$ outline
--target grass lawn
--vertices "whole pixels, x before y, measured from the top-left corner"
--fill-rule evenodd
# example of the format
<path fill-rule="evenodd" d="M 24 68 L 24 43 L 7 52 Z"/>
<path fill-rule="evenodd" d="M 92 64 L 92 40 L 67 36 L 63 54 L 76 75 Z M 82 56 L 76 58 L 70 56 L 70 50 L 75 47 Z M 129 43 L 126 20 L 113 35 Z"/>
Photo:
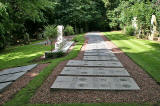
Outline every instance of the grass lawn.
<path fill-rule="evenodd" d="M 50 46 L 38 45 L 32 45 L 34 43 L 29 44 L 31 45 L 18 46 L 13 46 L 6 49 L 0 52 L 0 69 L 2 69 L 12 67 L 24 65 L 29 64 L 29 62 L 38 57 L 39 57 L 45 53 L 43 52 L 50 50 Z"/>
<path fill-rule="evenodd" d="M 28 105 L 32 105 L 27 103 L 29 103 L 29 101 L 36 91 L 43 83 L 44 81 L 53 70 L 59 63 L 63 61 L 72 59 L 73 58 L 77 57 L 78 54 L 84 42 L 84 38 L 83 35 L 84 34 L 77 36 L 73 39 L 77 41 L 78 41 L 73 49 L 67 56 L 50 60 L 51 64 L 42 70 L 39 75 L 34 78 L 35 79 L 31 80 L 27 86 L 19 91 L 12 99 L 5 104 L 3 105 L 6 106 L 23 106 L 27 104 Z"/>
<path fill-rule="evenodd" d="M 134 61 L 139 65 L 148 73 L 159 83 L 160 83 L 160 43 L 153 41 L 137 39 L 135 36 L 129 36 L 125 35 L 120 32 L 104 32 L 105 36 L 108 38 L 123 51 Z"/>

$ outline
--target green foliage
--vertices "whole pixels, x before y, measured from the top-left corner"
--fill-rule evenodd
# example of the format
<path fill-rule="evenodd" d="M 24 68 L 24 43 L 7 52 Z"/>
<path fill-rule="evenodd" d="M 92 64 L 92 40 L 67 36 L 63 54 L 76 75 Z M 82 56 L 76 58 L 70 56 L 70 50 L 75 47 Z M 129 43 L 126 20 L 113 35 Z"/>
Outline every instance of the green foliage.
<path fill-rule="evenodd" d="M 7 43 L 6 44 L 6 40 L 4 36 L 2 35 L 0 35 L 0 49 L 4 49 Z"/>
<path fill-rule="evenodd" d="M 71 35 L 73 35 L 74 34 L 74 30 L 72 26 L 68 25 L 67 25 L 64 30 L 64 32 L 66 36 Z"/>
<path fill-rule="evenodd" d="M 131 26 L 126 26 L 125 29 L 125 33 L 126 35 L 130 35 L 133 36 L 135 31 L 135 28 L 130 25 Z"/>
<path fill-rule="evenodd" d="M 49 26 L 45 26 L 44 35 L 44 36 L 49 38 L 50 40 L 54 40 L 57 36 L 58 34 L 57 27 L 53 25 L 47 25 Z"/>
<path fill-rule="evenodd" d="M 82 43 L 84 42 L 84 38 L 81 36 L 76 36 L 73 38 L 73 42 L 74 41 L 81 44 Z"/>
<path fill-rule="evenodd" d="M 26 33 L 28 33 L 31 39 L 35 37 L 31 35 L 34 35 L 35 31 L 37 31 L 39 27 L 43 27 L 43 25 L 47 23 L 48 19 L 45 15 L 49 12 L 47 11 L 53 11 L 56 4 L 54 1 L 48 0 L 0 0 L 0 19 L 1 17 L 0 24 L 0 35 L 4 35 L 6 39 L 6 41 L 10 44 L 15 44 L 19 41 L 27 40 L 25 38 L 27 37 L 24 37 Z M 51 12 L 50 14 L 52 14 Z M 26 43 L 25 41 L 24 43 Z"/>
<path fill-rule="evenodd" d="M 52 53 L 54 52 L 48 52 L 45 54 L 45 58 L 53 58 L 51 59 L 56 58 L 58 58 L 64 56 L 66 54 L 62 51 L 60 51 L 56 52 Z"/>
<path fill-rule="evenodd" d="M 54 39 L 56 39 L 58 35 L 57 26 L 51 25 L 47 25 L 49 26 L 45 26 L 45 28 L 44 32 L 43 32 L 45 37 L 50 40 L 51 44 L 50 42 L 51 50 L 52 52 L 53 48 L 53 43 Z"/>
<path fill-rule="evenodd" d="M 56 57 L 61 57 L 65 55 L 66 54 L 62 51 L 59 51 L 55 53 Z"/>
<path fill-rule="evenodd" d="M 25 44 L 29 44 L 30 42 L 30 38 L 28 33 L 25 33 L 24 36 L 24 40 Z"/>
<path fill-rule="evenodd" d="M 57 15 L 57 23 L 60 23 L 64 25 L 70 25 L 74 27 L 75 33 L 79 33 L 81 28 L 82 28 L 86 31 L 96 29 L 93 27 L 96 27 L 98 29 L 106 29 L 104 28 L 107 24 L 105 22 L 105 17 L 102 17 L 105 15 L 105 11 L 104 4 L 101 0 L 67 0 L 63 1 L 61 0 L 57 3 L 61 4 L 57 6 L 56 11 L 58 11 L 56 15 Z M 98 19 L 99 21 L 99 22 L 97 21 Z M 98 28 L 99 27 L 101 28 Z"/>
<path fill-rule="evenodd" d="M 107 7 L 105 8 L 110 10 L 108 11 L 107 12 L 107 16 L 110 22 L 109 24 L 112 29 L 117 29 L 119 27 L 123 28 L 132 24 L 132 21 L 134 17 L 137 17 L 138 23 L 137 21 L 138 26 L 138 30 L 141 30 L 143 36 L 144 35 L 148 35 L 150 34 L 151 22 L 151 18 L 153 14 L 155 14 L 157 18 L 159 24 L 160 23 L 160 19 L 159 21 L 160 15 L 160 2 L 156 1 L 156 0 L 151 2 L 148 0 L 119 0 L 119 3 L 117 6 L 113 6 L 112 4 L 118 3 L 118 1 L 102 0 L 105 1 L 106 5 L 110 7 Z"/>

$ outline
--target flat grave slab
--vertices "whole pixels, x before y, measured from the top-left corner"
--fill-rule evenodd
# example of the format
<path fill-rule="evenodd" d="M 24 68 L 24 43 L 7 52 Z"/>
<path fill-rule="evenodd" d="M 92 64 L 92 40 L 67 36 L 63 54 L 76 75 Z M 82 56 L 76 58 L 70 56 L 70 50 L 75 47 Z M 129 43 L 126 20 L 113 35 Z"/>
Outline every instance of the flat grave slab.
<path fill-rule="evenodd" d="M 9 86 L 12 82 L 6 82 L 4 83 L 0 83 L 0 92 L 3 92 L 4 89 Z"/>
<path fill-rule="evenodd" d="M 34 64 L 30 65 L 19 67 L 7 69 L 0 71 L 0 76 L 3 75 L 11 74 L 25 71 L 28 71 L 34 68 L 34 66 L 35 68 L 37 64 Z"/>
<path fill-rule="evenodd" d="M 84 55 L 83 60 L 88 60 L 89 61 L 93 60 L 98 61 L 117 61 L 119 60 L 115 57 L 111 56 L 85 56 Z"/>
<path fill-rule="evenodd" d="M 112 53 L 112 51 L 108 49 L 94 49 L 90 50 L 85 50 L 85 53 Z"/>
<path fill-rule="evenodd" d="M 57 78 L 51 87 L 51 89 L 68 89 L 72 90 L 77 89 L 82 90 L 86 89 L 87 90 L 138 90 L 140 89 L 136 83 L 132 78 L 128 77 L 85 77 L 69 76 L 58 76 Z"/>
<path fill-rule="evenodd" d="M 101 53 L 96 52 L 98 53 L 94 52 L 86 52 L 85 51 L 84 56 L 116 56 L 112 53 L 110 52 L 104 53 L 99 52 Z"/>
<path fill-rule="evenodd" d="M 4 75 L 0 76 L 0 83 L 6 82 L 10 82 L 14 81 L 26 73 L 28 72 L 26 71 L 22 72 L 12 74 Z"/>
<path fill-rule="evenodd" d="M 70 60 L 67 64 L 67 66 L 74 66 L 87 67 L 123 67 L 123 65 L 118 61 L 90 61 L 76 60 Z"/>
<path fill-rule="evenodd" d="M 60 74 L 61 75 L 75 75 L 79 76 L 77 75 L 83 76 L 87 75 L 88 77 L 88 75 L 95 76 L 130 76 L 126 69 L 122 68 L 107 68 L 99 67 L 101 68 L 94 67 L 96 68 L 88 67 L 65 67 Z"/>

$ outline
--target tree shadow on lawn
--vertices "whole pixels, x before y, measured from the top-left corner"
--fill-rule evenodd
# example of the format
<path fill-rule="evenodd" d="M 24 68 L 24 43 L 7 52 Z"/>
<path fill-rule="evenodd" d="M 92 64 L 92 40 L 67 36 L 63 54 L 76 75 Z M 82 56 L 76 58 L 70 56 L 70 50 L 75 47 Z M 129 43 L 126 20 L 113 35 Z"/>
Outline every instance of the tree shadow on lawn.
<path fill-rule="evenodd" d="M 11 67 L 18 66 L 26 64 L 29 64 L 30 61 L 36 58 L 41 56 L 46 50 L 49 50 L 49 47 L 44 46 L 40 45 L 27 45 L 29 46 L 16 47 L 7 49 L 7 50 L 2 53 L 1 52 L 0 59 L 0 69 L 8 68 Z"/>
<path fill-rule="evenodd" d="M 124 34 L 120 32 L 111 32 L 107 33 L 106 31 L 105 36 L 108 38 L 110 38 L 111 36 L 112 40 L 126 40 L 135 39 L 135 37 L 133 36 L 125 35 L 124 37 Z M 110 37 L 107 37 L 108 36 Z M 117 38 L 117 36 L 118 36 L 118 37 Z"/>

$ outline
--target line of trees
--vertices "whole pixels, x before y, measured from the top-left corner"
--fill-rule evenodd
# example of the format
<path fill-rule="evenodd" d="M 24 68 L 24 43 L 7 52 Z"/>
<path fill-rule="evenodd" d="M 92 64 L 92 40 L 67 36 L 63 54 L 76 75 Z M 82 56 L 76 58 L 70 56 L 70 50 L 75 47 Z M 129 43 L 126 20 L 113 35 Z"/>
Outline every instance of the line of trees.
<path fill-rule="evenodd" d="M 104 3 L 100 0 L 0 0 L 0 49 L 2 49 L 6 47 L 6 45 L 11 45 L 19 43 L 29 43 L 29 40 L 34 38 L 35 39 L 39 39 L 43 37 L 41 33 L 43 32 L 44 26 L 51 24 L 52 25 L 56 25 L 61 24 L 65 26 L 69 25 L 73 26 L 76 33 L 85 32 L 89 31 L 90 30 L 104 30 L 109 26 L 106 24 L 106 20 L 105 15 L 106 11 L 104 5 Z"/>
<path fill-rule="evenodd" d="M 142 34 L 140 35 L 143 37 L 149 36 L 151 32 L 150 30 L 151 28 L 151 19 L 152 15 L 156 15 L 156 16 L 158 23 L 159 28 L 158 29 L 160 32 L 160 0 L 114 0 L 116 1 L 108 0 L 103 0 L 105 4 L 105 5 L 108 10 L 106 14 L 109 20 L 109 24 L 112 29 L 116 29 L 120 28 L 123 29 L 123 28 L 131 25 L 134 17 L 137 17 L 138 30 L 141 30 Z"/>
<path fill-rule="evenodd" d="M 19 43 L 29 43 L 30 39 L 41 39 L 44 26 L 49 25 L 57 25 L 61 24 L 65 26 L 70 25 L 74 28 L 74 33 L 78 33 L 90 31 L 105 31 L 113 29 L 113 30 L 117 30 L 131 24 L 131 21 L 135 15 L 138 20 L 139 26 L 143 28 L 145 34 L 149 30 L 150 24 L 150 19 L 152 14 L 156 14 L 159 24 L 160 22 L 160 0 L 0 0 L 0 49 L 6 48 L 6 45 L 11 45 Z"/>

